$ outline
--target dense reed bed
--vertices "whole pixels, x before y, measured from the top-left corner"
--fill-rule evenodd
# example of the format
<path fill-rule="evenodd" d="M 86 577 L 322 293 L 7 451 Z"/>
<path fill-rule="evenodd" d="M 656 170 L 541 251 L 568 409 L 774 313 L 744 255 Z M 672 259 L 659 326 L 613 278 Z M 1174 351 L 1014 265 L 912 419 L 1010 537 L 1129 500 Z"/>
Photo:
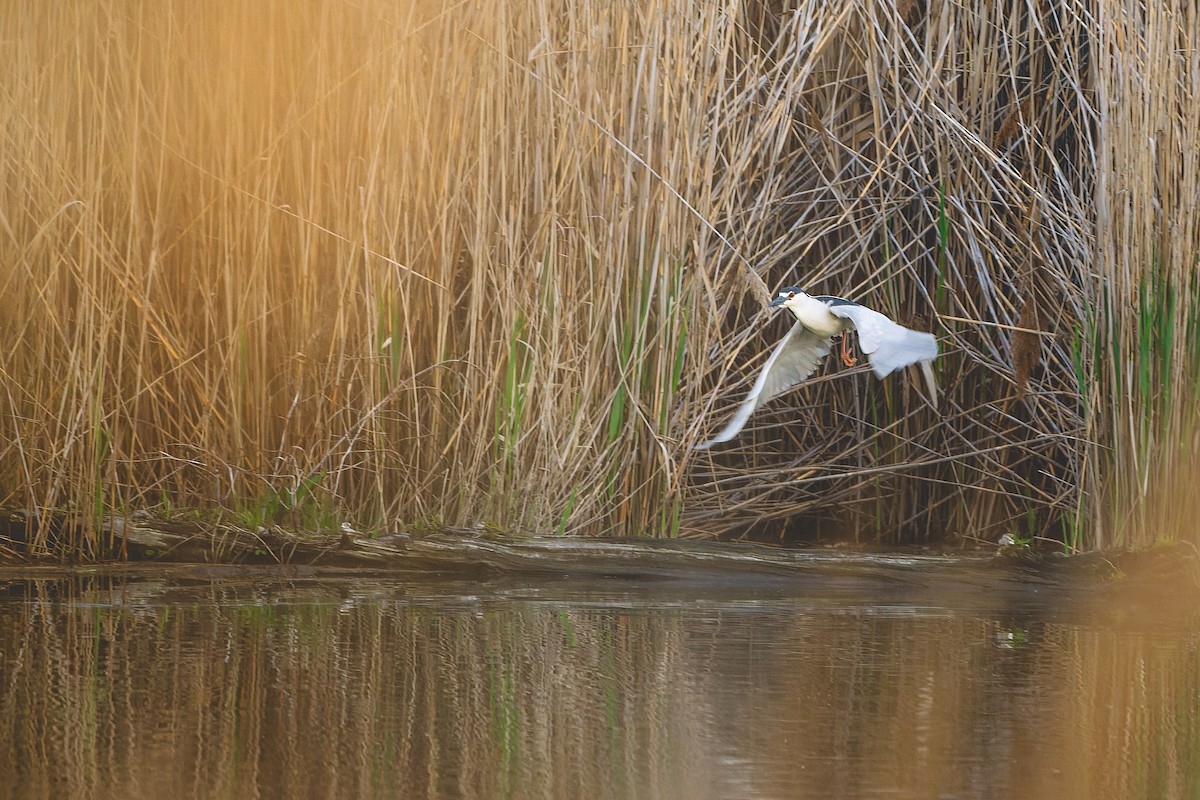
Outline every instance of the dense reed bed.
<path fill-rule="evenodd" d="M 107 546 L 92 522 L 124 508 L 224 508 L 264 522 L 493 526 L 507 530 L 673 535 L 840 528 L 870 540 L 1029 535 L 1080 548 L 1153 540 L 1153 487 L 1195 456 L 1200 148 L 1197 6 L 947 4 L 854 0 L 830 4 L 395 3 L 128 4 L 103 0 L 91 4 L 23 3 L 2 20 L 0 221 L 0 505 L 71 510 L 86 520 L 74 548 L 95 555 Z M 939 410 L 902 374 L 883 382 L 831 366 L 810 386 L 771 403 L 734 444 L 698 458 L 687 449 L 721 424 L 786 323 L 761 311 L 770 290 L 788 283 L 851 296 L 941 337 Z"/>

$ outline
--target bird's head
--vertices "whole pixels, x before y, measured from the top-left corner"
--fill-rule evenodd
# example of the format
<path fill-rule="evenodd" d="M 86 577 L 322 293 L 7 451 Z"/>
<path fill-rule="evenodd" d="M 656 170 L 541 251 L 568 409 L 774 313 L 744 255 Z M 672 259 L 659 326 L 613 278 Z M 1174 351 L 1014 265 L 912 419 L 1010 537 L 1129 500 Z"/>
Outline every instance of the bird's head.
<path fill-rule="evenodd" d="M 780 306 L 784 306 L 794 311 L 796 302 L 803 298 L 809 296 L 801 289 L 794 286 L 790 286 L 782 289 L 778 295 L 769 305 L 770 308 L 775 308 Z"/>

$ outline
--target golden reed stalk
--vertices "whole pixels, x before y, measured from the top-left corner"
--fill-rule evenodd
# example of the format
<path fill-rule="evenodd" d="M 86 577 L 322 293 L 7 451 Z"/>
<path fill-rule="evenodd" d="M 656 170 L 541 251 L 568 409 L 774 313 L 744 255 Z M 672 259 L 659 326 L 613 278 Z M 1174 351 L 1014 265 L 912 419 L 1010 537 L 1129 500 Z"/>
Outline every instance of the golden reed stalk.
<path fill-rule="evenodd" d="M 837 529 L 886 541 L 1022 534 L 1085 549 L 1146 537 L 1145 502 L 1159 478 L 1178 471 L 1195 404 L 1200 123 L 1194 67 L 1196 3 L 1167 9 L 1101 2 L 1093 15 L 1005 10 L 993 4 L 833 3 L 780 11 L 763 4 L 337 2 L 225 4 L 25 3 L 0 19 L 4 151 L 0 190 L 0 505 L 76 512 L 88 520 L 71 549 L 98 555 L 105 546 L 91 523 L 116 510 L 200 507 L 286 512 L 300 523 L 341 516 L 363 525 L 488 525 L 507 530 L 676 535 Z M 879 386 L 838 371 L 774 403 L 733 446 L 698 458 L 687 449 L 722 422 L 784 324 L 760 313 L 767 291 L 788 283 L 855 297 L 942 339 L 943 414 L 934 413 L 903 375 Z"/>

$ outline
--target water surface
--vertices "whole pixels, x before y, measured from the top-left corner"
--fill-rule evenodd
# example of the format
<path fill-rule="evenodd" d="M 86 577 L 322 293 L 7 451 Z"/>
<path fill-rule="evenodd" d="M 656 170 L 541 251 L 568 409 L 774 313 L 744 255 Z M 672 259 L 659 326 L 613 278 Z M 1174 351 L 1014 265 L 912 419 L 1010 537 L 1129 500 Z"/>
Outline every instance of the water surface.
<path fill-rule="evenodd" d="M 427 798 L 1195 797 L 1200 791 L 1200 626 L 1191 595 L 1172 605 L 1093 602 L 1082 586 L 928 578 L 918 564 L 796 579 L 713 578 L 497 577 L 472 580 L 156 568 L 113 574 L 0 580 L 0 797 Z"/>

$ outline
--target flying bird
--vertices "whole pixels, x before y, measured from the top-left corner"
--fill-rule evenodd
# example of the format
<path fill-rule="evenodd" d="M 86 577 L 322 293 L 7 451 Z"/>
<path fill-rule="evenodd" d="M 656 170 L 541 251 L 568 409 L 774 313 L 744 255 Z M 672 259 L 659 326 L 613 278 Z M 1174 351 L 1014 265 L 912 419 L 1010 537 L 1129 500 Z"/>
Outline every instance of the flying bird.
<path fill-rule="evenodd" d="M 806 380 L 829 352 L 832 339 L 852 328 L 858 332 L 860 347 L 878 378 L 882 379 L 894 371 L 915 363 L 920 364 L 936 408 L 937 388 L 930 364 L 939 352 L 934 334 L 912 330 L 895 322 L 885 315 L 845 298 L 822 295 L 812 296 L 796 287 L 787 287 L 768 306 L 772 308 L 783 306 L 792 312 L 797 321 L 772 352 L 753 386 L 732 419 L 716 437 L 699 445 L 694 449 L 703 450 L 734 438 L 759 406 Z M 855 364 L 843 336 L 840 356 L 847 366 Z"/>

